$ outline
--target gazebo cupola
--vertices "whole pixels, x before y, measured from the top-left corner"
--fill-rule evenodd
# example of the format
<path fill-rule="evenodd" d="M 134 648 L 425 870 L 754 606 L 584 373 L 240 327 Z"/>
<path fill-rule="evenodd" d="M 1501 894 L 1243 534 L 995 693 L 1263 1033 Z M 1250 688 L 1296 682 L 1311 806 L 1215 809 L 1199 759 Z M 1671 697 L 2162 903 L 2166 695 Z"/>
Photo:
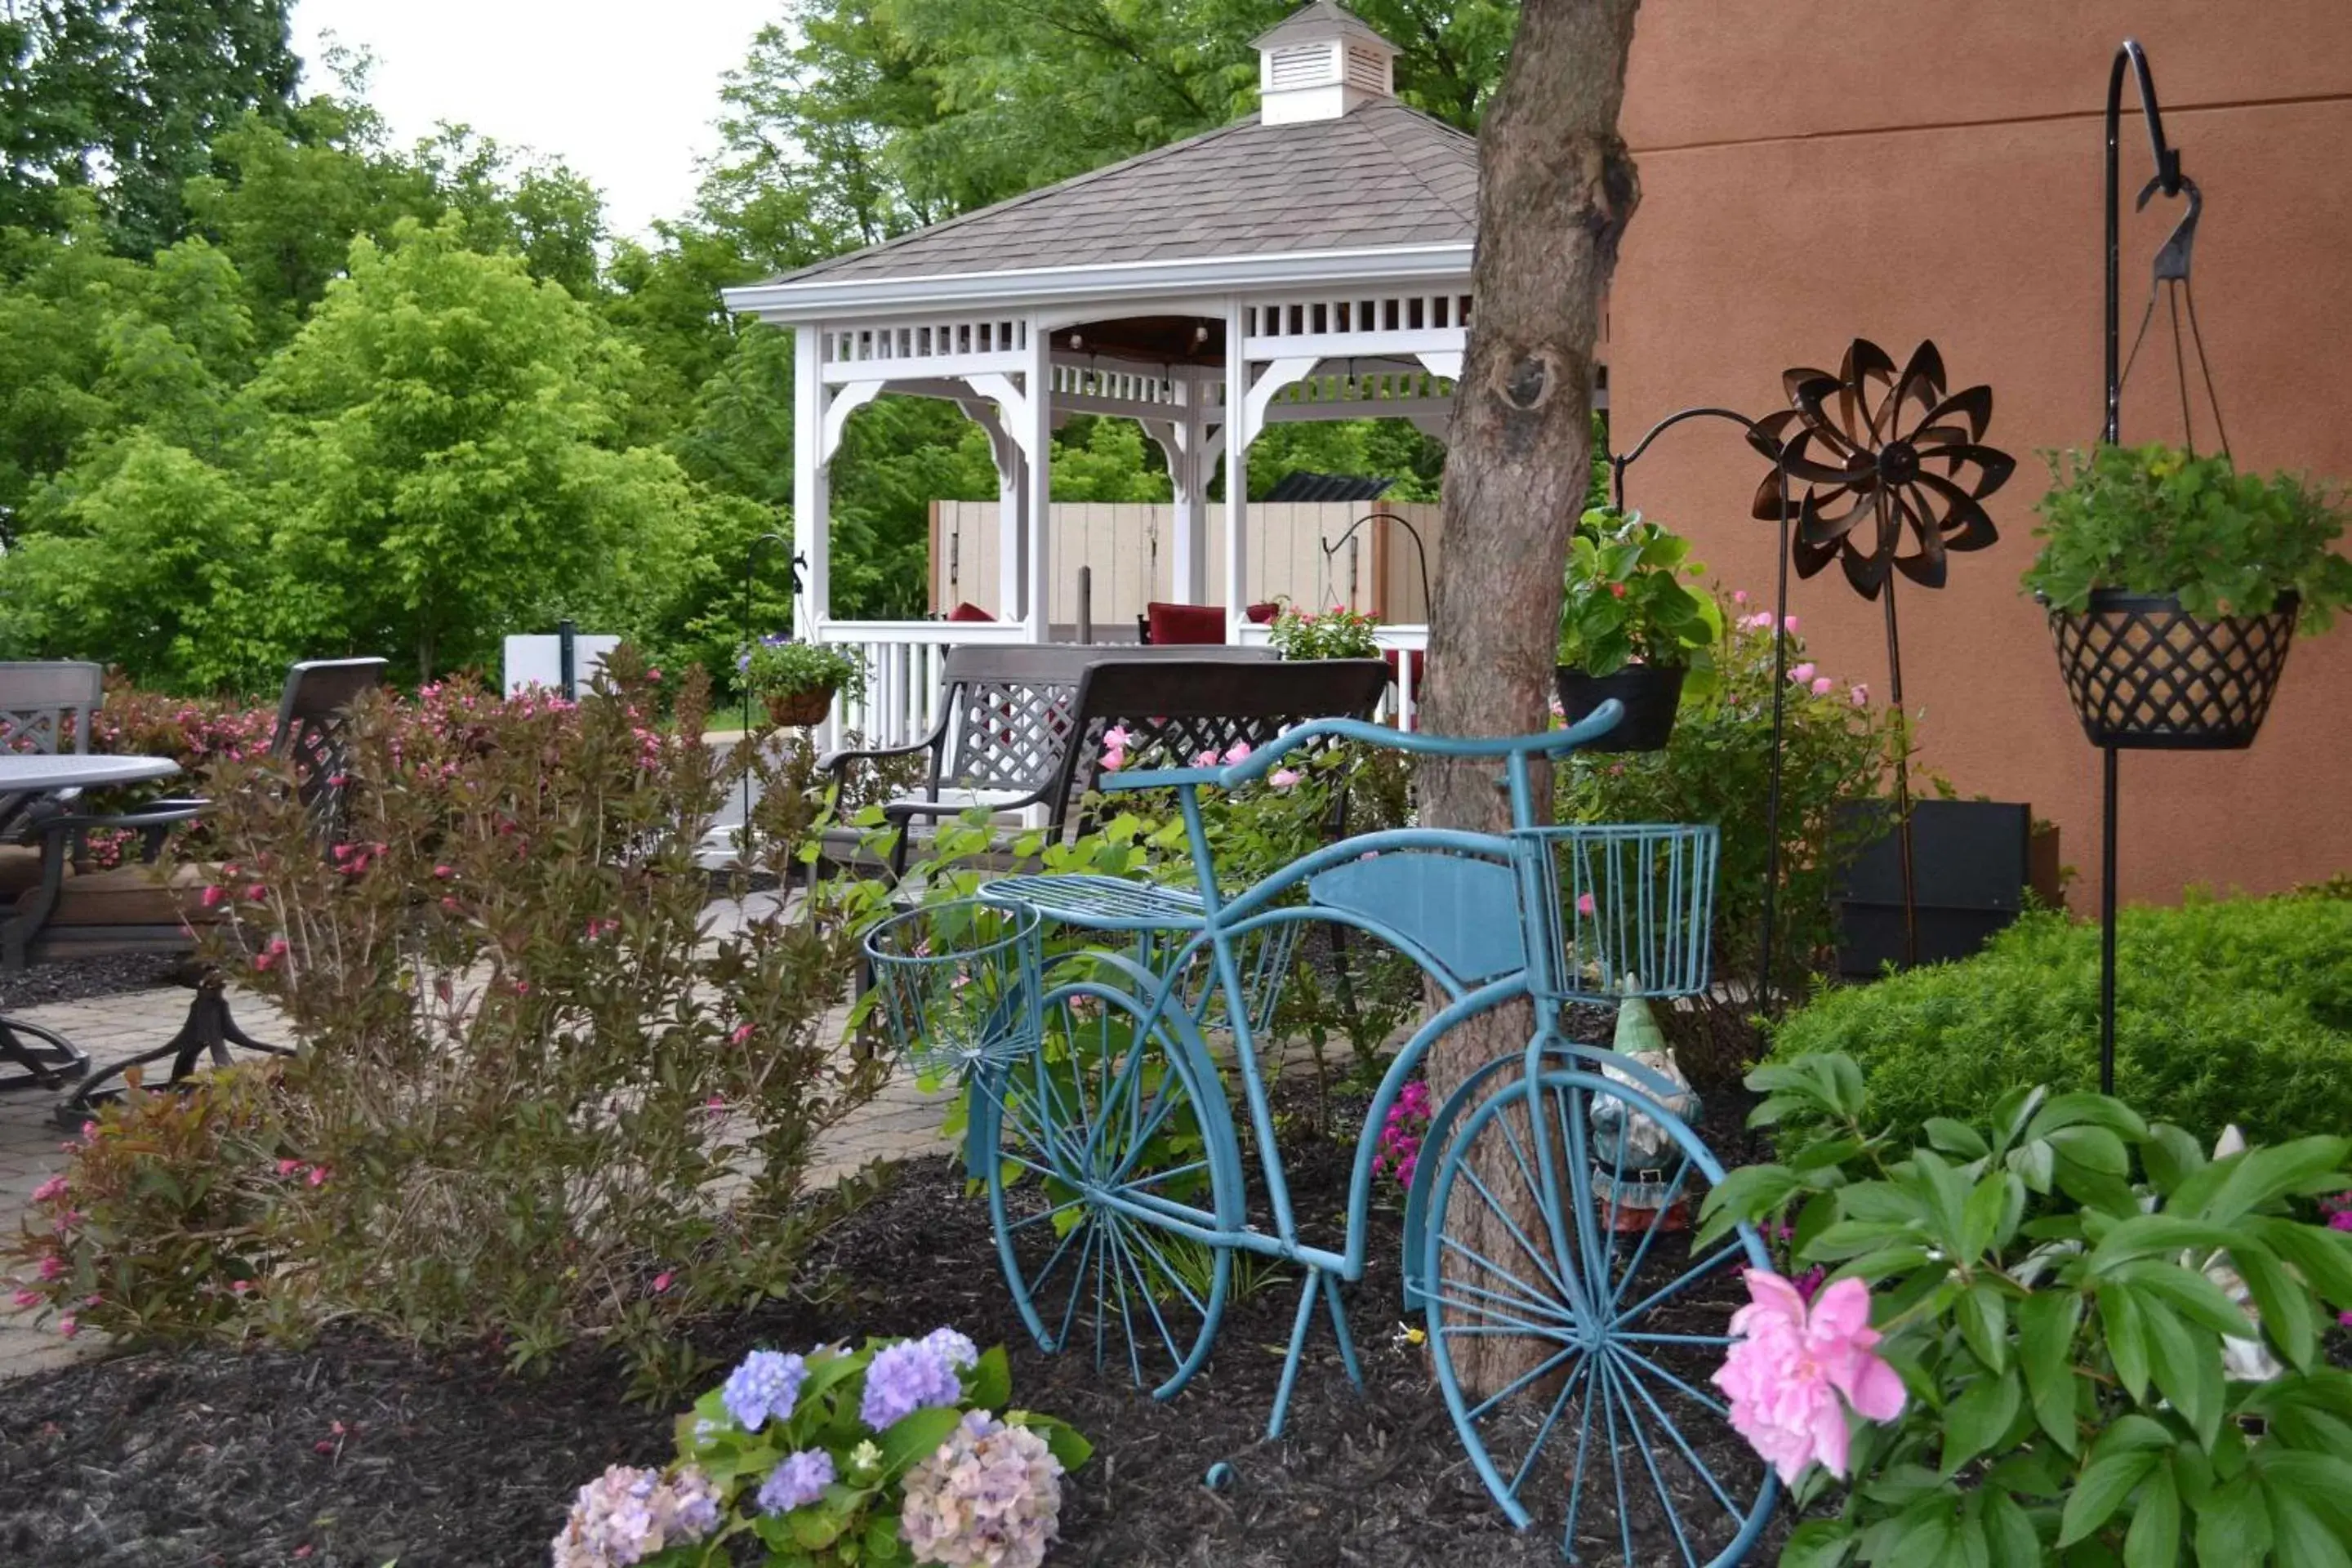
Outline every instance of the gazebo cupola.
<path fill-rule="evenodd" d="M 1393 60 L 1398 49 L 1378 32 L 1328 0 L 1317 0 L 1254 40 L 1260 56 L 1261 120 L 1269 126 L 1336 119 L 1367 100 L 1393 98 Z"/>
<path fill-rule="evenodd" d="M 1259 37 L 1262 111 L 1186 140 L 841 257 L 725 292 L 729 308 L 796 331 L 794 539 L 810 563 L 795 617 L 801 635 L 866 647 L 880 709 L 848 716 L 877 739 L 929 712 L 938 647 L 950 641 L 1050 641 L 1068 620 L 1077 562 L 1056 565 L 1049 530 L 1051 431 L 1073 413 L 1133 418 L 1167 458 L 1175 502 L 1155 597 L 1225 605 L 1230 637 L 1251 637 L 1247 472 L 1249 445 L 1269 422 L 1388 416 L 1442 433 L 1465 344 L 1477 192 L 1475 140 L 1401 102 L 1392 92 L 1393 45 L 1331 0 L 1315 0 Z M 828 604 L 828 472 L 847 419 L 883 390 L 951 399 L 988 433 L 1000 479 L 994 624 L 837 622 Z M 1394 626 L 1382 634 L 1394 646 L 1419 647 L 1422 628 Z M 1222 461 L 1225 505 L 1211 500 Z"/>

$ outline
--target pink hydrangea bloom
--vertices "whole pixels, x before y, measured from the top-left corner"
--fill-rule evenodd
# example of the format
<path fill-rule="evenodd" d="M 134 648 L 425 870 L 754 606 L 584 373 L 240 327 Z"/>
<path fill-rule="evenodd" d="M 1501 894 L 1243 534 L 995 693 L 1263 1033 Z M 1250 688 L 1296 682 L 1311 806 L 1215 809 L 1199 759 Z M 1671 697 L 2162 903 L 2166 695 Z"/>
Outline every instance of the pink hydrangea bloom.
<path fill-rule="evenodd" d="M 1816 1460 L 1840 1479 L 1846 1475 L 1850 1436 L 1847 1408 L 1872 1421 L 1892 1421 L 1903 1409 L 1906 1396 L 1899 1377 L 1873 1350 L 1881 1336 L 1869 1327 L 1870 1294 L 1858 1279 L 1843 1279 L 1820 1290 L 1810 1306 L 1795 1283 L 1766 1270 L 1748 1269 L 1744 1274 L 1752 1300 L 1734 1314 L 1729 1328 L 1738 1340 L 1711 1380 L 1730 1401 L 1730 1423 L 1778 1472 L 1785 1484 L 1792 1484 Z"/>

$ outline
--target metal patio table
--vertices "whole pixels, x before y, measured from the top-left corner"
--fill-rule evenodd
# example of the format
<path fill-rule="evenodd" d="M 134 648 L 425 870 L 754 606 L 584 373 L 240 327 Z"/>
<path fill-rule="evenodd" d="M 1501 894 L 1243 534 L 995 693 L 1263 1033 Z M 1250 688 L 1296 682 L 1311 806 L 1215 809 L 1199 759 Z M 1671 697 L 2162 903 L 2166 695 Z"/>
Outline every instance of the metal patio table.
<path fill-rule="evenodd" d="M 5 840 L 37 802 L 63 791 L 112 787 L 168 778 L 180 771 L 177 763 L 163 757 L 70 754 L 0 754 L 0 840 Z M 50 1030 L 0 1016 L 0 1060 L 25 1069 L 26 1077 L 0 1081 L 0 1089 L 34 1086 L 55 1089 L 87 1074 L 89 1058 L 80 1047 Z"/>

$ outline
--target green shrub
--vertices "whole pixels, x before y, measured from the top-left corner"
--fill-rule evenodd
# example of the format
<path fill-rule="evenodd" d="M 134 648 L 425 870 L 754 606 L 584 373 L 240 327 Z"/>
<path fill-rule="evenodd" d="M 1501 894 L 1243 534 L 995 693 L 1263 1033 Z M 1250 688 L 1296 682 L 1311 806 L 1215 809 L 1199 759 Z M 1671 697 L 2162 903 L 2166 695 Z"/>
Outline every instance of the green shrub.
<path fill-rule="evenodd" d="M 2192 901 L 2179 909 L 2126 909 L 2119 921 L 2117 1091 L 2142 1113 L 2210 1137 L 2234 1121 L 2252 1138 L 2273 1140 L 2352 1128 L 2352 902 L 2314 892 L 2260 900 Z M 2042 912 L 2026 917 L 1974 958 L 1831 992 L 1783 1020 L 1774 1031 L 1774 1058 L 1841 1051 L 1863 1064 L 1874 1106 L 1905 1137 L 1916 1135 L 1929 1118 L 1980 1119 L 2013 1086 L 2042 1081 L 2065 1089 L 2097 1087 L 2099 931 Z"/>

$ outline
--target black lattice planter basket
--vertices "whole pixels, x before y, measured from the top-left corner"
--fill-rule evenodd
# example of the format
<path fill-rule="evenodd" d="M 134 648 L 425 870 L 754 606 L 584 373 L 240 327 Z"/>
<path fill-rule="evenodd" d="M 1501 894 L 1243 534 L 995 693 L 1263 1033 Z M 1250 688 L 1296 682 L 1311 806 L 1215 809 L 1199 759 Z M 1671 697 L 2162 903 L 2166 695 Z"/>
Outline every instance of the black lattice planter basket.
<path fill-rule="evenodd" d="M 2095 746 L 2127 749 L 2190 750 L 2244 749 L 2252 744 L 2267 712 L 2291 647 L 2299 603 L 2294 595 L 2283 595 L 2268 615 L 2203 619 L 2183 610 L 2175 597 L 2098 590 L 2081 614 L 2053 608 L 2048 614 L 2061 668 L 2086 734 Z"/>

